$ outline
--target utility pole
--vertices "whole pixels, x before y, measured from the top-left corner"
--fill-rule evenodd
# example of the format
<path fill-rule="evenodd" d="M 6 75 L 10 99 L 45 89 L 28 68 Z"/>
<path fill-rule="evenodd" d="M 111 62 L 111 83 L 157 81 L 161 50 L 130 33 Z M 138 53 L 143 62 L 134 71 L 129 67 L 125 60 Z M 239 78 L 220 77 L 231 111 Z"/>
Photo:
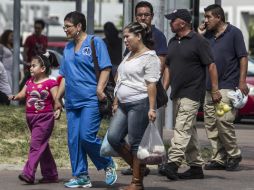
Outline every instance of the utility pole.
<path fill-rule="evenodd" d="M 76 11 L 81 12 L 82 12 L 82 0 L 76 0 Z"/>
<path fill-rule="evenodd" d="M 15 0 L 14 2 L 13 21 L 13 29 L 14 27 L 13 33 L 14 37 L 13 46 L 14 44 L 13 53 L 13 77 L 12 75 L 13 81 L 13 88 L 12 90 L 13 94 L 17 94 L 19 91 L 19 76 L 20 68 L 19 70 L 20 58 L 20 16 L 21 4 L 21 0 Z M 18 102 L 15 101 L 13 104 L 18 106 Z"/>
<path fill-rule="evenodd" d="M 221 5 L 221 0 L 215 0 L 215 4 Z"/>
<path fill-rule="evenodd" d="M 87 0 L 87 33 L 89 34 L 93 34 L 94 32 L 94 17 L 95 5 L 95 1 L 93 0 Z"/>

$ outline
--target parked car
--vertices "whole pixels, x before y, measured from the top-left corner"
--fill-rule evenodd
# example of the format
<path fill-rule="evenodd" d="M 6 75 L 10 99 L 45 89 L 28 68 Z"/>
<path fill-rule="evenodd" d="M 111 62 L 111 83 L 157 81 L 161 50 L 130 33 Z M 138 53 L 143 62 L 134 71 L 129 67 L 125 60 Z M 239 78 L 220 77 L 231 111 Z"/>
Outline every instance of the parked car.
<path fill-rule="evenodd" d="M 245 106 L 237 111 L 235 122 L 239 122 L 244 118 L 254 118 L 254 59 L 250 57 L 248 57 L 248 69 L 246 81 L 249 88 L 248 100 Z M 203 104 L 200 105 L 199 111 L 197 115 L 197 120 L 203 120 L 204 115 L 203 110 Z"/>

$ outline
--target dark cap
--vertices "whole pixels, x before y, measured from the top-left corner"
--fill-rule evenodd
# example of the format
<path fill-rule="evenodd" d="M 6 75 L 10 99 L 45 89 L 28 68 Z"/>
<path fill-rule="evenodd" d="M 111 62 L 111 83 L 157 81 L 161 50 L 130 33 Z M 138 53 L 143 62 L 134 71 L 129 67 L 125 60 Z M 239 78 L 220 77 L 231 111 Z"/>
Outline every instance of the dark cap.
<path fill-rule="evenodd" d="M 164 16 L 169 20 L 173 20 L 179 18 L 183 20 L 188 23 L 191 23 L 191 19 L 192 20 L 190 12 L 186 9 L 177 9 L 175 10 L 171 13 Z"/>

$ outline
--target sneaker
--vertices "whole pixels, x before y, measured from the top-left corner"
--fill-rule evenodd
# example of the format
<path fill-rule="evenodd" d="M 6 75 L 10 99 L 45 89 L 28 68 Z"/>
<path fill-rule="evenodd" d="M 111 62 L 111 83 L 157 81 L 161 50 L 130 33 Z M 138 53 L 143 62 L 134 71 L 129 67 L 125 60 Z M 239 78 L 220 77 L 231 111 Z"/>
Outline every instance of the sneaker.
<path fill-rule="evenodd" d="M 198 166 L 191 166 L 190 169 L 189 169 L 183 173 L 178 173 L 178 177 L 181 179 L 202 179 L 204 178 L 204 174 L 201 165 L 200 167 Z"/>
<path fill-rule="evenodd" d="M 165 170 L 165 175 L 168 179 L 173 180 L 177 180 L 178 178 L 177 172 L 179 167 L 178 165 L 173 162 L 172 162 L 165 164 L 165 168 L 164 172 Z"/>
<path fill-rule="evenodd" d="M 122 170 L 121 173 L 123 175 L 132 175 L 133 174 L 133 170 L 130 166 L 129 168 Z M 150 170 L 147 166 L 145 169 L 144 177 L 145 176 L 149 175 L 150 171 Z"/>
<path fill-rule="evenodd" d="M 238 156 L 240 157 L 233 158 L 229 158 L 227 161 L 226 167 L 226 171 L 238 171 L 239 169 L 239 163 L 241 162 L 242 158 L 242 156 Z"/>
<path fill-rule="evenodd" d="M 28 184 L 34 184 L 34 181 L 32 180 L 26 175 L 22 173 L 23 174 L 21 174 L 17 177 L 22 181 L 26 182 Z"/>
<path fill-rule="evenodd" d="M 105 170 L 105 176 L 106 174 L 105 183 L 108 185 L 113 185 L 116 181 L 117 179 L 116 166 L 113 160 L 112 162 Z"/>
<path fill-rule="evenodd" d="M 92 187 L 92 186 L 89 176 L 82 176 L 72 179 L 68 182 L 64 184 L 65 187 L 70 188 L 86 187 Z"/>
<path fill-rule="evenodd" d="M 225 170 L 226 167 L 224 167 L 226 166 L 215 161 L 212 161 L 210 162 L 206 164 L 205 163 L 204 169 L 207 170 Z"/>

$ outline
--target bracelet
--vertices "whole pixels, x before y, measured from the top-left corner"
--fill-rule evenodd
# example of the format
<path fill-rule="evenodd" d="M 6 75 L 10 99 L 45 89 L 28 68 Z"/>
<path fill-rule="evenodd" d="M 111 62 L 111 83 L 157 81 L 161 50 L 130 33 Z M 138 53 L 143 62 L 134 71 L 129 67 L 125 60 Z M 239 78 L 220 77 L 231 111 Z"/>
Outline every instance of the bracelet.
<path fill-rule="evenodd" d="M 215 90 L 217 91 L 211 91 L 211 94 L 215 94 L 219 92 L 219 90 Z"/>

